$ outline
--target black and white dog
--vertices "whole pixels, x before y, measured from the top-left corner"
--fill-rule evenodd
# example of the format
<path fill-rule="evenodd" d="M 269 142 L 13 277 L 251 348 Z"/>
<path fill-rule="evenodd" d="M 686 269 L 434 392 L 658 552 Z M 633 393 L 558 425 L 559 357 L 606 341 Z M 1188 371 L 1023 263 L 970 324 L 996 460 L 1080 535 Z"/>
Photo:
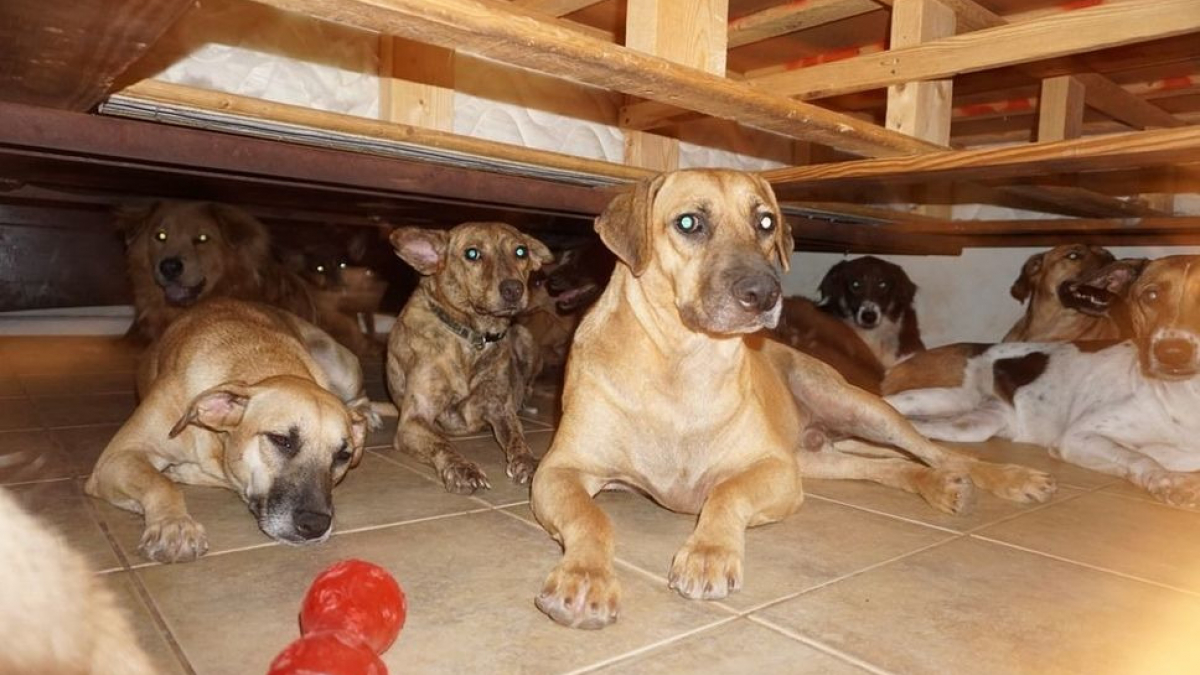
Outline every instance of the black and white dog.
<path fill-rule="evenodd" d="M 889 368 L 910 355 L 924 348 L 913 303 L 917 288 L 900 266 L 868 255 L 855 259 L 839 262 L 828 271 L 819 286 L 821 309 L 841 319 L 853 328 L 875 355 L 885 368 Z"/>
<path fill-rule="evenodd" d="M 1145 263 L 1135 260 L 1118 261 L 1083 278 L 1064 291 L 1079 311 L 1115 311 L 1122 300 L 1134 332 L 1133 340 L 1066 343 L 1008 343 L 997 345 L 953 345 L 919 354 L 888 373 L 883 386 L 887 401 L 912 420 L 920 432 L 934 439 L 968 442 L 997 437 L 1047 446 L 1054 457 L 1094 470 L 1127 479 L 1168 504 L 1195 508 L 1200 506 L 1200 378 L 1200 256 L 1172 256 Z"/>

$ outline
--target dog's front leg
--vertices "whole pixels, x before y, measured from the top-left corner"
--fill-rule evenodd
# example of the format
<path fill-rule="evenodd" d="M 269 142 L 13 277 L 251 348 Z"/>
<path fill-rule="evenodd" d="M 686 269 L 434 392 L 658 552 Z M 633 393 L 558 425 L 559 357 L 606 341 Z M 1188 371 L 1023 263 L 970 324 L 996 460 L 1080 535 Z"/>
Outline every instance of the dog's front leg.
<path fill-rule="evenodd" d="M 535 602 L 537 607 L 559 624 L 574 628 L 597 629 L 609 625 L 618 618 L 620 598 L 620 587 L 613 571 L 614 541 L 611 523 L 606 515 L 592 500 L 601 485 L 597 478 L 575 468 L 557 466 L 538 470 L 533 479 L 531 506 L 536 517 L 553 538 L 563 546 L 564 556 L 547 578 Z"/>
<path fill-rule="evenodd" d="M 144 453 L 129 451 L 101 457 L 85 488 L 88 494 L 105 500 L 119 507 L 144 514 L 145 527 L 138 549 L 145 557 L 158 562 L 169 563 L 191 561 L 201 556 L 209 549 L 205 529 L 188 515 L 182 492 L 177 485 L 154 467 Z"/>
<path fill-rule="evenodd" d="M 487 420 L 492 429 L 497 441 L 504 450 L 507 461 L 507 475 L 518 484 L 526 484 L 530 482 L 537 467 L 537 460 L 532 454 L 525 440 L 521 423 L 511 408 L 503 410 L 488 411 Z"/>
<path fill-rule="evenodd" d="M 719 599 L 740 588 L 742 583 L 745 528 L 777 521 L 795 512 L 803 500 L 799 471 L 795 460 L 790 456 L 786 458 L 771 457 L 760 460 L 745 470 L 717 484 L 709 494 L 700 513 L 696 529 L 673 559 L 669 577 L 669 586 L 689 599 Z"/>
<path fill-rule="evenodd" d="M 485 473 L 474 463 L 464 458 L 452 448 L 446 439 L 435 429 L 432 421 L 412 412 L 412 407 L 405 405 L 394 439 L 395 449 L 411 454 L 421 461 L 434 467 L 449 492 L 460 494 L 471 494 L 480 489 L 491 489 Z"/>
<path fill-rule="evenodd" d="M 1066 435 L 1055 448 L 1051 448 L 1051 454 L 1060 459 L 1096 471 L 1123 478 L 1146 490 L 1158 500 L 1174 506 L 1194 509 L 1200 507 L 1200 474 L 1192 472 L 1179 472 L 1168 470 L 1148 455 L 1130 449 L 1100 434 L 1078 432 Z"/>

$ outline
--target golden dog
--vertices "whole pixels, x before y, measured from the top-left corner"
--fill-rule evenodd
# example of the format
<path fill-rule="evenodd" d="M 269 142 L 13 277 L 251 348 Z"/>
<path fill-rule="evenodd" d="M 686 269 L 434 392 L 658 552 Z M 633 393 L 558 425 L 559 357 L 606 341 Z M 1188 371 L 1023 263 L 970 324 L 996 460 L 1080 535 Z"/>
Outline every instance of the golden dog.
<path fill-rule="evenodd" d="M 480 468 L 454 451 L 444 435 L 470 433 L 489 425 L 507 457 L 507 475 L 520 484 L 530 481 L 537 464 L 527 445 L 517 413 L 536 369 L 537 354 L 530 333 L 513 320 L 526 306 L 528 275 L 553 258 L 544 244 L 503 223 L 464 223 L 448 231 L 401 228 L 390 234 L 396 253 L 422 275 L 419 286 L 402 310 L 389 336 L 387 366 L 389 389 L 400 415 L 393 445 L 436 468 L 449 492 L 468 493 L 491 486 Z"/>
<path fill-rule="evenodd" d="M 1063 304 L 1060 294 L 1062 285 L 1114 262 L 1112 254 L 1103 247 L 1075 244 L 1059 246 L 1032 256 L 1023 265 L 1019 276 L 1010 289 L 1011 295 L 1020 302 L 1028 301 L 1025 313 L 1003 338 L 1003 342 L 1040 342 L 1111 339 L 1120 337 L 1122 332 L 1117 319 L 1106 315 L 1096 316 L 1086 314 Z"/>
<path fill-rule="evenodd" d="M 720 599 L 741 586 L 745 528 L 776 521 L 796 511 L 803 499 L 800 476 L 871 479 L 922 494 L 932 503 L 950 511 L 964 507 L 972 480 L 1004 497 L 1022 500 L 1046 499 L 1054 489 L 1051 477 L 1022 467 L 985 464 L 930 443 L 880 399 L 846 383 L 831 367 L 756 333 L 778 321 L 781 300 L 779 263 L 786 268 L 793 242 L 769 184 L 757 176 L 733 171 L 693 170 L 661 175 L 616 198 L 596 222 L 596 230 L 621 261 L 608 286 L 577 331 L 567 369 L 561 424 L 533 481 L 532 506 L 537 519 L 564 548 L 564 557 L 548 578 L 535 604 L 557 622 L 571 627 L 600 628 L 617 619 L 620 592 L 613 570 L 614 543 L 611 523 L 591 498 L 603 488 L 633 488 L 673 511 L 699 514 L 696 529 L 671 562 L 670 586 L 688 598 Z M 897 459 L 870 459 L 841 453 L 824 430 L 902 449 L 933 466 Z M 885 449 L 860 442 L 855 448 Z"/>
<path fill-rule="evenodd" d="M 297 544 L 326 539 L 332 529 L 332 488 L 361 457 L 369 424 L 379 421 L 362 395 L 361 370 L 356 358 L 319 329 L 279 309 L 226 299 L 211 299 L 184 314 L 143 357 L 137 379 L 142 402 L 104 450 L 85 487 L 88 493 L 122 508 L 144 514 L 146 525 L 139 549 L 146 557 L 163 563 L 192 560 L 208 550 L 204 528 L 189 516 L 177 482 L 232 489 L 246 502 L 264 533 L 280 541 Z"/>

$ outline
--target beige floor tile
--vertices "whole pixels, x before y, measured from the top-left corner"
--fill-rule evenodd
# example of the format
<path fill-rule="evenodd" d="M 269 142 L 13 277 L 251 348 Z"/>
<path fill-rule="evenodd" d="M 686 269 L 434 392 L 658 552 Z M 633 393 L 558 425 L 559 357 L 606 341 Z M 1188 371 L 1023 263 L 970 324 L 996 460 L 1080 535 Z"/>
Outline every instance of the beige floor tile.
<path fill-rule="evenodd" d="M 90 474 L 99 456 L 120 428 L 120 423 L 53 429 L 49 431 L 58 443 L 63 453 L 76 475 L 85 476 Z"/>
<path fill-rule="evenodd" d="M 363 460 L 334 490 L 335 532 L 375 526 L 483 508 L 480 504 L 463 497 L 449 494 L 433 483 L 405 468 L 368 453 Z M 187 507 L 193 518 L 204 526 L 208 537 L 210 554 L 248 547 L 274 544 L 272 540 L 260 531 L 247 506 L 233 491 L 216 488 L 183 486 Z M 98 502 L 101 515 L 132 564 L 148 562 L 136 551 L 145 525 L 142 516 Z"/>
<path fill-rule="evenodd" d="M 506 474 L 506 463 L 503 452 L 492 436 L 484 436 L 453 440 L 453 446 L 466 458 L 478 464 L 488 477 L 492 489 L 477 492 L 474 496 L 494 505 L 512 504 L 529 501 L 529 485 L 521 485 L 512 481 Z M 546 429 L 525 428 L 527 442 L 533 454 L 539 458 L 544 455 L 552 439 L 553 431 Z M 418 470 L 431 478 L 436 478 L 436 472 L 405 453 L 389 450 L 381 451 L 382 455 Z"/>
<path fill-rule="evenodd" d="M 27 398 L 19 397 L 0 399 L 0 431 L 31 429 L 41 428 L 41 426 L 33 405 Z"/>
<path fill-rule="evenodd" d="M 27 374 L 20 377 L 29 396 L 69 396 L 85 394 L 131 393 L 135 391 L 135 374 L 131 372 L 104 372 L 98 373 Z"/>
<path fill-rule="evenodd" d="M 41 397 L 31 399 L 40 421 L 47 428 L 116 423 L 121 423 L 128 419 L 137 406 L 136 396 L 130 392 L 112 394 L 99 394 Z"/>
<path fill-rule="evenodd" d="M 6 484 L 73 477 L 75 473 L 64 453 L 59 450 L 50 433 L 40 430 L 0 432 L 0 484 Z"/>
<path fill-rule="evenodd" d="M 976 534 L 1087 564 L 1104 568 L 1200 593 L 1200 514 L 1143 501 L 1126 499 L 1101 493 L 1093 493 L 1017 519 L 982 529 Z"/>
<path fill-rule="evenodd" d="M 857 666 L 746 619 L 738 619 L 589 672 L 612 674 L 667 675 L 702 674 L 709 675 L 747 675 L 757 673 L 786 673 L 790 675 L 849 675 L 867 672 Z"/>
<path fill-rule="evenodd" d="M 918 495 L 864 481 L 805 480 L 805 488 L 810 494 L 847 504 L 959 532 L 966 532 L 1008 518 L 1034 512 L 1040 505 L 1023 505 L 1000 499 L 977 488 L 974 508 L 966 514 L 952 515 L 934 509 Z M 1052 499 L 1052 503 L 1081 495 L 1083 491 L 1061 485 Z"/>
<path fill-rule="evenodd" d="M 975 539 L 963 538 L 863 573 L 761 611 L 756 616 L 897 673 L 1003 673 L 1158 674 L 1200 672 L 1200 643 L 1194 639 L 1200 624 L 1200 601 L 1189 595 Z"/>
<path fill-rule="evenodd" d="M 122 567 L 120 562 L 86 502 L 79 482 L 71 480 L 58 481 L 11 486 L 9 490 L 28 510 L 55 528 L 71 546 L 85 556 L 92 568 L 98 571 Z"/>
<path fill-rule="evenodd" d="M 366 447 L 371 448 L 386 448 L 390 449 L 393 445 L 393 441 L 398 420 L 394 417 L 384 417 L 382 426 L 378 429 L 373 430 L 369 432 L 366 443 Z"/>
<path fill-rule="evenodd" d="M 371 561 L 392 571 L 405 589 L 409 606 L 408 622 L 398 641 L 383 658 L 394 673 L 562 673 L 713 623 L 728 616 L 710 605 L 684 602 L 633 573 L 622 573 L 626 600 L 620 621 L 601 632 L 577 631 L 558 627 L 534 608 L 533 598 L 558 556 L 557 546 L 546 536 L 507 516 L 489 512 L 337 536 L 323 546 L 300 549 L 275 547 L 212 557 L 184 566 L 160 566 L 137 570 L 194 668 L 203 675 L 262 673 L 273 656 L 298 635 L 296 614 L 305 590 L 317 572 L 336 560 L 353 557 Z"/>
<path fill-rule="evenodd" d="M 58 373 L 134 372 L 141 348 L 116 338 L 73 336 L 54 337 L 46 336 L 4 338 L 0 343 L 0 360 L 8 362 L 12 371 L 19 374 Z"/>
<path fill-rule="evenodd" d="M 952 534 L 826 502 L 810 500 L 793 516 L 778 523 L 751 529 L 747 533 L 743 588 L 723 601 L 730 606 L 742 611 L 794 594 L 841 576 L 948 539 Z M 696 516 L 673 513 L 634 493 L 607 492 L 599 494 L 597 502 L 613 521 L 617 557 L 662 578 L 664 587 L 673 557 L 694 529 Z M 535 522 L 527 507 L 512 509 L 516 514 Z"/>
<path fill-rule="evenodd" d="M 152 617 L 152 612 L 145 604 L 135 589 L 133 580 L 128 572 L 115 572 L 103 576 L 103 580 L 114 593 L 124 613 L 129 620 L 140 645 L 156 666 L 157 672 L 163 675 L 186 675 L 187 671 Z"/>
<path fill-rule="evenodd" d="M 1102 489 L 1101 492 L 1115 496 L 1157 504 L 1163 504 L 1147 491 L 1131 482 L 1124 480 L 1119 480 L 1109 486 Z"/>

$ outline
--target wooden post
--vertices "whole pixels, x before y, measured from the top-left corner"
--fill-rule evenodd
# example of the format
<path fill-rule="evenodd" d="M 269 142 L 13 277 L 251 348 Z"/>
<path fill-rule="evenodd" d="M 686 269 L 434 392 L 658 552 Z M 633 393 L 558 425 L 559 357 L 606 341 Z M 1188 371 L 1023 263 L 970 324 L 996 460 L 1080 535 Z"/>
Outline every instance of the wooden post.
<path fill-rule="evenodd" d="M 1082 131 L 1086 92 L 1083 83 L 1074 76 L 1061 76 L 1042 80 L 1039 103 L 1037 142 L 1059 141 L 1080 138 Z"/>
<path fill-rule="evenodd" d="M 728 27 L 728 0 L 628 0 L 626 12 L 626 46 L 630 48 L 715 74 L 725 74 Z M 662 171 L 678 168 L 679 145 L 676 139 L 627 129 L 625 139 L 625 160 L 627 164 Z"/>
<path fill-rule="evenodd" d="M 454 118 L 455 54 L 453 50 L 382 34 L 380 38 L 380 62 L 379 71 L 381 80 L 380 119 L 436 130 L 452 131 Z"/>

